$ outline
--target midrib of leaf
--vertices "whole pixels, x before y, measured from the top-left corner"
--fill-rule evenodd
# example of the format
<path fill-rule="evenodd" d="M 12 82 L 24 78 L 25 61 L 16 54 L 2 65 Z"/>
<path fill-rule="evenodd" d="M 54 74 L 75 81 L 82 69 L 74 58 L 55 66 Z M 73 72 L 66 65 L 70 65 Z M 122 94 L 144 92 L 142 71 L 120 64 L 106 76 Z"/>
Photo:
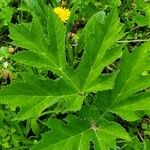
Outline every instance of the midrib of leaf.
<path fill-rule="evenodd" d="M 94 132 L 98 141 L 100 147 L 101 143 L 97 134 L 95 130 L 94 131 Z"/>
<path fill-rule="evenodd" d="M 113 111 L 111 110 L 112 108 L 118 100 L 119 98 L 122 94 L 126 88 L 128 84 L 132 78 L 132 74 L 133 74 L 137 67 L 135 64 L 134 66 L 131 72 L 130 72 L 128 80 L 126 80 L 126 82 L 120 92 L 119 92 L 114 100 L 105 112 L 103 113 L 102 114 L 100 118 L 101 118 L 110 111 L 111 112 Z M 139 60 L 138 58 L 136 61 L 136 65 Z M 140 55 L 141 56 L 139 53 L 138 57 Z"/>
<path fill-rule="evenodd" d="M 61 54 L 66 52 L 64 50 L 63 48 L 61 53 L 60 54 L 59 46 L 57 46 L 61 43 L 58 43 L 56 36 L 57 37 L 56 29 L 57 31 L 55 21 L 50 22 L 53 24 L 53 29 L 55 30 L 52 30 L 56 32 L 53 32 L 53 39 L 55 39 L 54 42 L 55 40 L 54 46 L 55 44 L 55 49 L 57 49 L 58 60 L 59 62 L 59 66 L 58 66 L 55 64 L 57 68 L 61 73 L 63 77 L 69 81 L 69 84 L 70 82 L 72 86 L 78 91 L 79 91 L 79 89 L 71 79 L 72 78 L 68 78 L 70 77 L 65 73 L 64 69 L 65 71 L 65 69 L 62 64 L 62 61 Z M 65 36 L 65 32 L 64 31 L 64 36 Z M 63 25 L 64 30 L 65 30 L 64 26 Z M 51 44 L 53 44 L 52 42 Z M 54 17 L 53 18 L 54 20 Z"/>
<path fill-rule="evenodd" d="M 60 55 L 58 53 L 58 57 L 59 63 L 61 67 L 57 68 L 61 71 L 63 77 L 64 76 L 72 85 L 79 93 L 79 89 L 71 79 L 72 78 L 68 78 L 70 77 L 64 72 L 66 71 L 63 71 L 63 64 L 62 66 Z M 58 43 L 56 38 L 56 44 L 58 45 L 60 43 Z M 56 33 L 55 36 L 56 37 Z M 55 27 L 54 26 L 54 28 L 55 28 Z M 55 31 L 55 30 L 54 29 L 54 31 Z M 59 47 L 57 47 L 57 48 L 58 48 Z M 63 49 L 63 51 L 64 51 L 64 50 Z M 62 53 L 63 53 L 63 52 L 62 51 Z M 64 57 L 64 59 L 65 59 L 65 58 Z"/>
<path fill-rule="evenodd" d="M 51 60 L 48 56 L 47 58 L 47 54 L 40 51 L 42 50 L 33 42 L 25 36 L 22 36 L 28 41 L 30 41 L 31 45 L 32 45 L 37 49 L 38 49 L 41 55 L 42 55 L 50 61 L 52 65 L 53 64 L 58 70 L 59 68 L 55 63 L 54 64 L 52 60 L 51 62 Z M 25 27 L 23 28 L 25 28 L 30 32 L 32 31 L 30 30 L 23 24 L 21 25 Z M 19 30 L 15 30 L 15 32 L 18 32 L 16 33 L 21 34 L 17 31 Z M 29 49 L 29 50 L 34 52 L 37 53 L 37 52 Z M 48 55 L 49 55 L 49 54 L 48 53 Z M 51 66 L 50 65 L 50 67 L 51 67 Z M 54 67 L 53 66 L 53 68 L 54 68 Z"/>
<path fill-rule="evenodd" d="M 94 70 L 97 70 L 95 69 L 97 68 L 93 69 L 95 65 L 97 62 L 98 60 L 99 62 L 99 59 L 103 57 L 106 52 L 107 49 L 106 49 L 102 51 L 101 50 L 103 46 L 104 48 L 105 42 L 103 42 L 107 40 L 105 38 L 107 37 L 108 33 L 108 31 L 110 30 L 106 30 L 106 33 L 104 37 L 103 36 L 103 41 L 101 45 L 100 46 L 98 53 L 92 67 L 91 68 L 91 69 L 86 80 L 85 84 L 83 88 L 83 91 L 87 90 L 86 89 L 87 84 L 88 84 L 90 77 L 91 79 L 91 75 L 92 75 Z M 109 29 L 111 22 L 112 24 L 112 19 L 109 25 L 108 24 L 108 29 Z M 100 56 L 100 51 L 102 53 Z M 87 42 L 86 45 L 87 47 Z M 93 30 L 94 32 L 94 29 Z"/>
<path fill-rule="evenodd" d="M 18 95 L 14 95 L 16 96 L 12 95 L 13 96 L 15 97 L 13 98 L 20 96 L 18 97 L 22 97 L 26 98 L 25 97 L 29 100 L 31 100 L 40 99 L 40 103 L 38 100 L 38 103 L 34 105 L 33 104 L 33 108 L 32 106 L 28 111 L 24 112 L 25 113 L 21 115 L 23 120 L 25 118 L 27 118 L 25 117 L 31 113 L 29 112 L 34 112 L 32 111 L 37 109 L 35 108 L 40 108 L 42 105 L 42 109 L 39 110 L 42 111 L 49 106 L 45 106 L 45 104 L 48 104 L 50 106 L 51 106 L 59 101 L 60 102 L 62 101 L 66 98 L 78 96 L 77 94 L 69 94 L 71 95 L 67 94 L 69 95 L 54 96 L 34 96 L 30 95 L 32 96 Z M 19 106 L 23 107 L 22 106 L 21 103 Z M 19 118 L 20 117 L 16 117 L 15 119 Z M 13 104 L 9 104 L 12 105 L 13 107 Z M 64 99 L 60 99 L 63 98 L 64 98 Z M 11 96 L 10 94 L 9 96 Z M 5 96 L 4 97 L 5 99 Z M 7 99 L 7 96 L 6 97 Z"/>
<path fill-rule="evenodd" d="M 53 33 L 52 31 L 53 35 L 53 39 L 56 39 L 54 40 L 55 42 L 54 44 L 53 42 L 54 50 L 57 50 L 58 60 L 59 61 L 59 65 L 62 67 L 62 66 L 60 59 L 59 55 L 60 56 L 58 53 L 59 49 L 58 48 L 58 44 L 59 44 L 56 37 L 57 37 L 57 35 L 56 30 L 57 30 L 55 26 L 56 26 L 54 21 L 51 21 L 53 29 Z M 54 16 L 52 19 L 54 20 Z M 52 16 L 51 15 L 51 17 L 52 17 Z M 49 25 L 48 26 L 49 28 Z M 52 44 L 52 43 L 51 42 L 51 44 Z"/>
<path fill-rule="evenodd" d="M 120 95 L 121 95 L 119 92 L 116 98 L 111 104 L 105 111 L 106 112 L 103 112 L 100 116 L 99 120 L 97 122 L 105 116 L 108 112 L 112 112 L 111 108 L 113 107 L 117 100 L 119 96 Z M 125 85 L 124 87 L 122 91 L 125 89 Z M 126 85 L 127 85 L 127 84 L 126 83 Z"/>
<path fill-rule="evenodd" d="M 88 130 L 84 130 L 84 131 L 72 136 L 70 134 L 71 137 L 63 140 L 54 144 L 52 144 L 46 147 L 50 147 L 64 142 L 72 139 L 76 137 L 77 137 L 82 134 L 82 135 L 91 130 L 91 128 L 86 129 Z M 65 133 L 66 135 L 66 132 Z"/>
<path fill-rule="evenodd" d="M 32 109 L 30 109 L 30 111 L 34 110 L 34 108 L 38 107 L 39 106 L 44 102 L 48 100 L 49 98 L 53 98 L 54 97 L 55 99 L 52 100 L 52 104 L 53 103 L 57 102 L 58 99 L 72 96 L 76 96 L 76 94 L 72 94 L 68 95 L 56 96 L 45 96 L 46 98 L 45 98 L 40 102 L 36 105 L 32 107 Z M 44 96 L 40 96 L 40 97 L 44 97 Z M 39 96 L 37 97 L 39 98 Z M 36 97 L 36 96 L 35 95 L 35 97 Z M 57 98 L 55 98 L 55 97 L 56 97 Z"/>
<path fill-rule="evenodd" d="M 119 98 L 124 92 L 124 91 L 128 85 L 128 82 L 129 84 L 133 76 L 133 73 L 136 72 L 137 68 L 137 62 L 140 60 L 138 59 L 137 58 L 135 63 L 136 65 L 135 64 L 131 71 L 129 75 L 129 78 L 128 78 L 123 86 L 123 87 L 120 92 L 119 92 L 114 100 L 111 105 L 109 109 L 112 109 L 110 108 L 114 106 L 112 105 L 116 105 L 115 104 L 119 99 Z M 139 59 L 140 57 L 141 55 L 140 54 L 142 53 L 139 53 L 138 56 Z M 139 56 L 139 55 L 140 55 L 140 56 Z"/>
<path fill-rule="evenodd" d="M 50 145 L 50 146 L 56 145 L 64 142 L 69 140 L 70 141 L 71 139 L 78 137 L 79 135 L 82 135 L 83 136 L 83 134 L 85 134 L 86 132 L 89 132 L 90 130 L 92 130 L 91 128 L 88 128 L 87 130 L 85 130 L 84 131 L 70 137 L 71 138 L 65 139 L 59 142 L 58 142 L 55 144 Z M 80 139 L 80 143 L 81 143 L 81 139 Z M 49 147 L 49 146 L 48 146 Z M 79 147 L 80 148 L 80 147 Z M 79 149 L 80 150 L 80 149 Z"/>
<path fill-rule="evenodd" d="M 6 97 L 9 96 L 17 96 L 28 97 L 37 98 L 35 97 L 39 98 L 37 97 L 41 98 L 39 97 L 43 98 L 42 97 L 50 98 L 55 97 L 60 97 L 58 98 L 64 97 L 77 96 L 79 94 L 68 94 L 64 95 L 66 94 L 60 96 L 56 95 L 52 96 L 48 95 L 15 95 L 11 94 L 13 95 L 7 95 Z M 5 97 L 6 96 L 2 95 L 3 96 Z"/>
<path fill-rule="evenodd" d="M 83 133 L 81 133 L 80 142 L 79 140 L 79 145 L 82 145 L 81 144 L 81 142 L 83 138 Z M 78 150 L 81 150 L 80 146 L 79 147 Z"/>
<path fill-rule="evenodd" d="M 79 94 L 80 90 L 71 79 L 72 78 L 68 78 L 70 77 L 60 68 L 60 70 L 64 78 L 68 80 L 73 86 L 77 91 Z"/>
<path fill-rule="evenodd" d="M 38 47 L 36 43 L 35 45 L 35 42 L 31 41 L 33 40 L 29 38 L 24 35 L 24 33 L 22 34 L 21 32 L 21 35 L 24 36 L 22 37 L 26 39 L 26 41 L 30 41 L 31 45 L 33 45 L 37 50 L 38 48 L 38 50 L 41 54 L 43 50 L 44 52 L 43 48 L 45 47 L 41 46 L 39 49 L 39 45 Z M 32 26 L 31 29 L 27 28 L 28 27 L 23 24 L 20 24 L 25 28 L 26 28 L 27 31 L 28 29 L 28 33 L 32 33 L 33 31 L 32 30 Z M 19 33 L 17 28 L 17 31 L 15 28 L 15 33 L 16 31 L 18 35 L 20 35 L 20 31 Z M 31 51 L 36 52 L 36 51 L 31 50 Z M 19 25 L 18 26 L 19 28 Z M 43 34 L 44 34 L 44 33 L 43 32 Z M 31 34 L 31 36 L 32 36 L 32 35 Z M 44 40 L 45 40 L 45 39 L 44 38 Z"/>
<path fill-rule="evenodd" d="M 107 112 L 111 111 L 109 112 L 113 111 L 111 110 L 112 108 L 118 100 L 120 96 L 121 96 L 124 91 L 124 90 L 130 81 L 132 76 L 133 70 L 132 70 L 130 74 L 130 77 L 129 78 L 124 85 L 122 89 L 117 95 L 113 102 L 112 103 L 108 108 L 106 111 Z M 135 66 L 134 68 L 136 68 Z"/>
<path fill-rule="evenodd" d="M 107 51 L 103 51 L 102 55 L 100 56 L 102 57 L 99 56 L 100 51 L 98 54 L 96 57 L 95 62 L 94 60 L 93 66 L 92 66 L 87 78 L 85 84 L 83 88 L 83 91 L 87 90 L 86 89 L 87 83 L 88 85 L 89 80 L 91 77 L 91 76 L 96 69 L 97 68 L 94 69 L 95 64 L 97 64 L 97 60 L 98 62 L 101 57 L 102 58 L 106 52 Z M 101 46 L 99 51 L 101 50 L 102 44 Z M 106 49 L 105 48 L 105 50 L 106 50 Z M 100 57 L 100 58 L 99 58 L 99 57 Z"/>
<path fill-rule="evenodd" d="M 59 71 L 60 69 L 59 65 L 58 67 L 57 64 L 56 64 L 48 57 L 47 57 L 46 53 L 41 53 L 41 55 L 42 55 L 50 61 L 52 65 L 53 64 Z M 49 66 L 52 68 L 55 68 L 53 67 Z"/>

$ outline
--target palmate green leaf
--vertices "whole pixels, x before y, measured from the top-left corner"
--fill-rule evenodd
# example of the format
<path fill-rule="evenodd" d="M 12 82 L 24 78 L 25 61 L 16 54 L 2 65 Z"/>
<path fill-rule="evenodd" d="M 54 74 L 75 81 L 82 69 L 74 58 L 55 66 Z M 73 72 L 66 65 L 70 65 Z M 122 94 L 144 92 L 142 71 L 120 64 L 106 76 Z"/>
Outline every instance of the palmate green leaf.
<path fill-rule="evenodd" d="M 59 79 L 55 81 L 46 79 L 44 80 L 38 78 L 33 75 L 28 74 L 24 74 L 23 77 L 23 81 L 19 81 L 14 83 L 6 88 L 2 89 L 0 94 L 1 102 L 1 103 L 6 104 L 7 104 L 13 109 L 17 108 L 16 107 L 16 106 L 20 107 L 21 111 L 20 111 L 18 116 L 14 119 L 18 119 L 23 120 L 31 117 L 35 117 L 35 118 L 39 117 L 44 110 L 49 107 L 54 106 L 53 111 L 56 111 L 56 113 L 62 112 L 63 113 L 69 111 L 74 111 L 79 110 L 81 106 L 83 101 L 83 97 L 79 96 L 75 89 L 73 88 L 67 83 L 62 79 Z"/>
<path fill-rule="evenodd" d="M 99 73 L 104 69 L 104 67 L 110 64 L 114 61 L 121 56 L 121 47 L 115 44 L 117 40 L 121 38 L 124 34 L 121 32 L 122 26 L 119 22 L 116 9 L 115 9 L 106 17 L 103 11 L 96 14 L 92 17 L 88 23 L 85 28 L 85 43 L 86 43 L 84 52 L 83 57 L 77 69 L 75 70 L 68 66 L 66 59 L 65 48 L 65 28 L 63 24 L 59 18 L 54 12 L 51 7 L 48 14 L 46 26 L 42 23 L 38 17 L 34 14 L 31 26 L 27 26 L 26 24 L 22 23 L 18 25 L 10 25 L 10 36 L 13 40 L 14 45 L 26 49 L 11 57 L 19 63 L 21 63 L 38 68 L 44 68 L 51 71 L 59 76 L 59 80 L 57 82 L 55 81 L 42 80 L 43 84 L 39 89 L 36 87 L 39 87 L 39 82 L 32 80 L 23 82 L 17 82 L 1 90 L 0 95 L 0 102 L 4 103 L 13 108 L 18 106 L 22 109 L 19 114 L 18 119 L 25 119 L 36 116 L 37 117 L 47 108 L 54 105 L 62 106 L 64 109 L 60 108 L 57 112 L 76 111 L 80 109 L 84 99 L 88 93 L 111 89 L 113 88 L 114 82 L 116 76 L 115 72 L 109 75 L 103 75 Z M 68 88 L 73 89 L 72 93 L 64 95 L 65 85 L 69 85 Z M 46 87 L 47 95 L 44 89 L 45 85 L 45 81 L 49 83 Z M 53 91 L 51 94 L 51 89 L 56 92 L 58 90 L 57 95 L 53 95 Z M 60 81 L 64 81 L 60 85 Z M 60 89 L 57 88 L 61 85 Z M 40 91 L 42 93 L 39 95 Z"/>
<path fill-rule="evenodd" d="M 117 149 L 115 139 L 119 138 L 127 140 L 131 140 L 130 139 L 128 135 L 124 129 L 118 124 L 114 122 L 109 122 L 105 120 L 100 120 L 98 124 L 96 124 L 85 119 L 78 119 L 72 116 L 69 116 L 66 120 L 66 122 L 63 122 L 56 119 L 52 119 L 45 123 L 50 129 L 51 127 L 51 131 L 44 134 L 42 139 L 38 144 L 34 146 L 31 150 L 61 150 L 59 149 L 66 150 L 89 150 L 90 148 L 90 142 L 94 143 L 94 146 L 95 150 L 107 150 L 111 148 L 115 150 Z"/>
<path fill-rule="evenodd" d="M 56 16 L 51 9 L 47 25 L 48 37 L 47 43 L 43 36 L 44 33 L 40 21 L 36 16 L 33 20 L 32 31 L 29 39 L 27 36 L 26 40 L 31 39 L 31 48 L 28 41 L 24 44 L 15 36 L 18 36 L 17 27 L 11 27 L 11 33 L 16 45 L 23 47 L 30 50 L 30 52 L 26 51 L 21 53 L 16 54 L 13 58 L 15 60 L 31 66 L 48 68 L 55 73 L 67 79 L 76 89 L 82 93 L 87 92 L 96 92 L 100 90 L 112 89 L 113 85 L 114 77 L 116 76 L 111 75 L 107 77 L 103 76 L 103 75 L 99 77 L 100 72 L 102 71 L 104 67 L 110 64 L 114 61 L 121 56 L 121 46 L 116 46 L 112 47 L 118 39 L 119 39 L 124 35 L 121 31 L 122 27 L 119 23 L 116 10 L 115 10 L 106 17 L 105 16 L 104 12 L 100 12 L 93 16 L 87 25 L 85 29 L 85 43 L 87 43 L 85 47 L 85 54 L 83 55 L 83 59 L 80 64 L 78 68 L 74 71 L 69 69 L 66 63 L 65 58 L 65 31 L 64 27 L 57 16 Z M 38 41 L 32 40 L 34 33 L 40 42 L 37 44 Z M 20 36 L 26 37 L 25 32 Z M 43 48 L 41 47 L 42 43 L 45 45 Z M 40 50 L 35 50 L 40 48 L 41 50 L 43 52 L 39 52 Z M 40 30 L 40 35 L 37 30 Z M 36 24 L 40 24 L 37 27 Z M 32 47 L 33 44 L 36 47 Z M 92 79 L 86 79 L 90 77 Z"/>
<path fill-rule="evenodd" d="M 134 120 L 138 119 L 138 111 L 145 111 L 150 110 L 150 92 L 146 89 L 150 87 L 150 77 L 148 73 L 146 75 L 145 71 L 146 72 L 150 69 L 149 66 L 149 60 L 150 48 L 149 50 L 150 45 L 150 41 L 143 44 L 139 47 L 137 48 L 131 53 L 125 51 L 123 56 L 121 60 L 120 68 L 120 72 L 118 74 L 116 78 L 114 89 L 112 91 L 108 91 L 104 92 L 98 94 L 98 102 L 100 106 L 103 110 L 107 112 L 108 111 L 118 114 L 125 119 L 130 120 Z"/>

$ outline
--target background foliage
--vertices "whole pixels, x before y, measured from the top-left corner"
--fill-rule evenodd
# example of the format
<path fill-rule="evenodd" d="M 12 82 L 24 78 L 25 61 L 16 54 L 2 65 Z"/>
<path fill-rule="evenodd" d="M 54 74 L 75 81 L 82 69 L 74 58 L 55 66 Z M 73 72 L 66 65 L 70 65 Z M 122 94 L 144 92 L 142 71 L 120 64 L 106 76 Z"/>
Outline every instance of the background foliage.
<path fill-rule="evenodd" d="M 80 0 L 30 0 L 22 0 L 18 1 L 14 0 L 1 0 L 0 5 L 0 84 L 0 112 L 1 116 L 0 121 L 0 149 L 29 150 L 58 150 L 62 149 L 69 150 L 77 149 L 90 150 L 148 150 L 150 146 L 150 120 L 149 116 L 150 112 L 150 95 L 149 91 L 150 81 L 149 70 L 150 43 L 149 39 L 150 31 L 150 2 L 146 0 L 127 1 L 113 0 L 104 1 L 92 0 L 88 0 L 84 1 Z M 67 22 L 64 24 L 52 9 L 56 7 L 61 7 L 68 8 L 71 12 Z"/>

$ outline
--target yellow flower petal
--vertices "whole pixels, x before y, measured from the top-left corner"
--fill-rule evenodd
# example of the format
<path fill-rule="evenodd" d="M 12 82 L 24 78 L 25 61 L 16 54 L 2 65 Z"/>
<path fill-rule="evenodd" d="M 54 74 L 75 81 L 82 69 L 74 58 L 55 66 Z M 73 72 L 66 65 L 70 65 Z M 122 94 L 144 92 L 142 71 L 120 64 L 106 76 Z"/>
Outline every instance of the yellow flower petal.
<path fill-rule="evenodd" d="M 55 9 L 54 7 L 54 12 L 58 15 L 63 22 L 66 22 L 68 19 L 70 15 L 70 13 L 69 9 L 64 8 L 60 7 L 56 7 Z"/>

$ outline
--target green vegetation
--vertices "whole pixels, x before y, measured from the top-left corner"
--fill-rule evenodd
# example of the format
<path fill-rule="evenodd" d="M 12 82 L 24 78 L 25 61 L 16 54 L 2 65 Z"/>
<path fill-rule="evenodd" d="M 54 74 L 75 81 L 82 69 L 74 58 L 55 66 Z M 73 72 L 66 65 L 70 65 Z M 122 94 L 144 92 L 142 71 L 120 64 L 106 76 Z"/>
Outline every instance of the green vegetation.
<path fill-rule="evenodd" d="M 150 144 L 150 76 L 150 1 L 146 0 L 121 0 L 85 0 L 1 0 L 0 3 L 0 116 L 0 149 L 5 150 L 83 150 L 149 150 Z"/>

